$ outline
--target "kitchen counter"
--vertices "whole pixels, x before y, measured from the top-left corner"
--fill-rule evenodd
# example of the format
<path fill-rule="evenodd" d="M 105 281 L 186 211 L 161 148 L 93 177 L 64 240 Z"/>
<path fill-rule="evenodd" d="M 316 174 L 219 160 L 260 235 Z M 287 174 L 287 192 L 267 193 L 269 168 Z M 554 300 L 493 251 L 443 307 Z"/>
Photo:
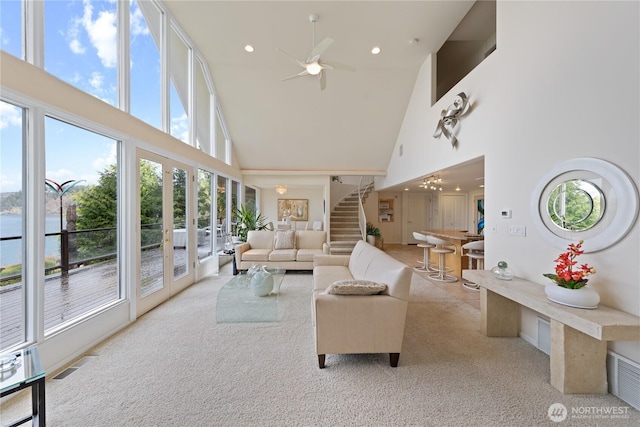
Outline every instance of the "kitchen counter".
<path fill-rule="evenodd" d="M 453 269 L 452 274 L 459 278 L 460 281 L 462 277 L 462 269 L 468 269 L 468 257 L 462 255 L 462 246 L 470 241 L 483 240 L 485 236 L 459 230 L 451 229 L 435 229 L 433 230 L 428 230 L 420 231 L 420 233 L 445 240 L 451 243 L 455 248 L 456 252 L 453 254 L 445 256 L 445 260 L 446 266 Z M 431 260 L 437 265 L 439 261 L 438 254 L 431 253 Z"/>
<path fill-rule="evenodd" d="M 483 240 L 485 236 L 471 233 L 465 231 L 450 229 L 435 229 L 433 230 L 429 230 L 421 231 L 421 233 L 444 239 L 457 240 L 464 240 L 468 241 L 475 240 Z"/>

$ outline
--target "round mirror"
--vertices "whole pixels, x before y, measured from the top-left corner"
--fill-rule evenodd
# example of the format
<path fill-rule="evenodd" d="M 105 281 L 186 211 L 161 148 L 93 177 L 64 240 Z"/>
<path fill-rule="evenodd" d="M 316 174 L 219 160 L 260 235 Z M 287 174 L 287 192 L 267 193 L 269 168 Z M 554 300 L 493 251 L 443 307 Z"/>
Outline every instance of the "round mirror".
<path fill-rule="evenodd" d="M 623 170 L 604 160 L 593 158 L 572 158 L 554 165 L 542 176 L 532 192 L 531 203 L 531 211 L 534 224 L 541 236 L 557 248 L 565 249 L 568 241 L 584 240 L 583 251 L 588 252 L 600 251 L 614 244 L 627 235 L 638 215 L 640 203 L 637 190 L 633 181 Z"/>
<path fill-rule="evenodd" d="M 547 212 L 552 222 L 558 227 L 564 230 L 579 231 L 585 231 L 595 226 L 604 215 L 605 205 L 605 198 L 601 189 L 592 182 L 580 179 L 571 179 L 563 182 L 557 185 L 550 193 L 547 202 Z"/>

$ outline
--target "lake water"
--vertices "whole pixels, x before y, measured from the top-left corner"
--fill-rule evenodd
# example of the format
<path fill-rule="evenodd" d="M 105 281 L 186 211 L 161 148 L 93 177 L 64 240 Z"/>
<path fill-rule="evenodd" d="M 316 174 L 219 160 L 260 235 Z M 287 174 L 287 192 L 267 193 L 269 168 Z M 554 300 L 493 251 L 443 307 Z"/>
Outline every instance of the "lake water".
<path fill-rule="evenodd" d="M 5 241 L 0 242 L 0 266 L 5 267 L 11 265 L 22 263 L 22 239 Z M 2 214 L 0 217 L 0 237 L 22 236 L 22 215 Z M 45 237 L 45 256 L 59 257 L 60 251 L 59 236 Z M 45 218 L 45 233 L 52 233 L 59 232 L 60 228 L 60 217 L 57 215 L 47 215 Z"/>

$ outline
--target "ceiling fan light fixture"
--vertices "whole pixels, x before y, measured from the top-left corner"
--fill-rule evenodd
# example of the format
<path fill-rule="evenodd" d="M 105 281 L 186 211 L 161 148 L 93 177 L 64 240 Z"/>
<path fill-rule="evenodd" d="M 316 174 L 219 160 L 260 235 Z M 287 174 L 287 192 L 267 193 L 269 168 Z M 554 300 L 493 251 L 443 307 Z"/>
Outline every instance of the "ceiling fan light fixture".
<path fill-rule="evenodd" d="M 307 66 L 306 67 L 306 72 L 312 75 L 318 75 L 322 70 L 322 66 L 316 61 L 305 65 Z"/>

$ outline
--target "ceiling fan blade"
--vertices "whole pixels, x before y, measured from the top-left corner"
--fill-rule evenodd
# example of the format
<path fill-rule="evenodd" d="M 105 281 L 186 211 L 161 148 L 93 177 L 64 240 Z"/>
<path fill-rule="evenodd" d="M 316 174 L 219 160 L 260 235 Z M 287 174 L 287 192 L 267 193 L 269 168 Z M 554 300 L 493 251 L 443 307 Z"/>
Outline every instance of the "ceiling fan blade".
<path fill-rule="evenodd" d="M 348 65 L 334 62 L 324 62 L 324 60 L 321 64 L 324 68 L 333 69 L 337 69 L 351 71 L 356 71 L 356 68 Z"/>
<path fill-rule="evenodd" d="M 305 63 L 297 59 L 292 55 L 283 50 L 276 48 L 276 50 L 288 57 L 295 62 L 300 66 L 304 68 L 306 65 Z"/>
<path fill-rule="evenodd" d="M 284 81 L 292 79 L 299 77 L 302 77 L 309 74 L 306 70 L 306 69 L 295 75 L 291 76 L 281 79 L 281 81 Z"/>
<path fill-rule="evenodd" d="M 319 77 L 320 85 L 320 90 L 323 91 L 326 87 L 326 74 L 322 71 L 321 71 L 318 77 Z"/>
<path fill-rule="evenodd" d="M 332 38 L 327 37 L 313 48 L 307 59 L 306 63 L 312 63 L 318 61 L 321 55 L 334 41 Z"/>

